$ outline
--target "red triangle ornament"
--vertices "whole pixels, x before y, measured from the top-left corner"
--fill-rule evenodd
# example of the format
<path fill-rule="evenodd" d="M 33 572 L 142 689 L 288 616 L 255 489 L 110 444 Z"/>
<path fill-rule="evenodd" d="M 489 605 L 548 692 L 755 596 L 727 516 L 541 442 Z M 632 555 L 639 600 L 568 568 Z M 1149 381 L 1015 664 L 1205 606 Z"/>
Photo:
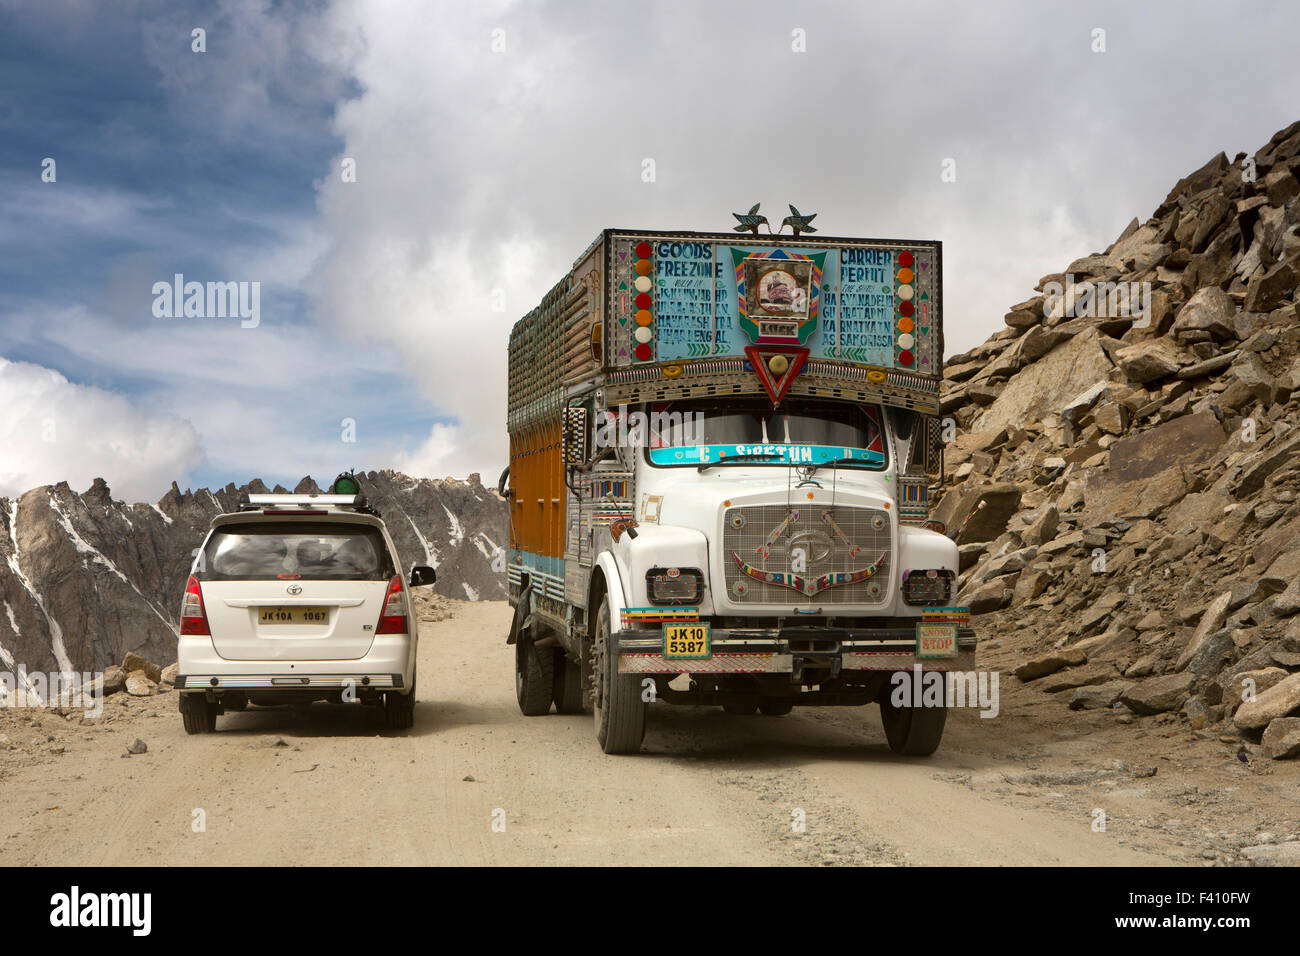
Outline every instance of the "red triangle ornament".
<path fill-rule="evenodd" d="M 779 406 L 794 379 L 801 370 L 809 354 L 809 349 L 805 347 L 751 345 L 745 347 L 745 352 L 756 375 L 762 384 L 772 403 L 774 408 Z M 785 357 L 789 364 L 785 371 L 778 376 L 771 370 L 768 364 L 771 358 L 779 355 Z"/>

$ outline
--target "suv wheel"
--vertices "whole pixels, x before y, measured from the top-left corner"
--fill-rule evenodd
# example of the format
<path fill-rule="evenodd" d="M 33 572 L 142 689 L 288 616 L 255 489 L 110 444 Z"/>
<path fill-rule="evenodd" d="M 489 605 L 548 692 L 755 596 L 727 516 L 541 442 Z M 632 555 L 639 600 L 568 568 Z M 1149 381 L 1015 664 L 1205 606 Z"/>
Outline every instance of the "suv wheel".
<path fill-rule="evenodd" d="M 179 707 L 182 717 L 184 729 L 188 735 L 201 734 L 214 732 L 215 728 L 218 705 L 206 699 L 206 695 L 182 693 L 179 697 Z"/>
<path fill-rule="evenodd" d="M 414 682 L 409 692 L 405 694 L 389 692 L 384 695 L 384 716 L 385 726 L 391 730 L 401 730 L 410 729 L 414 723 L 414 711 L 416 700 L 416 689 Z"/>
<path fill-rule="evenodd" d="M 595 689 L 594 714 L 597 739 L 606 754 L 624 754 L 639 752 L 645 731 L 647 704 L 642 698 L 639 675 L 617 673 L 617 657 L 610 634 L 608 596 L 601 601 L 594 626 L 594 657 Z"/>

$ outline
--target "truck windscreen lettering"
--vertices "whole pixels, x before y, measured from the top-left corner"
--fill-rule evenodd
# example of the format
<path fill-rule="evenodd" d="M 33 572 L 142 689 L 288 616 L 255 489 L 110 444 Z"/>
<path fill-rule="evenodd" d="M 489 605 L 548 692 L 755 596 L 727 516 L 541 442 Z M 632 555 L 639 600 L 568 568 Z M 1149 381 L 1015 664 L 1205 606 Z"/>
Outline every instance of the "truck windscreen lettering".
<path fill-rule="evenodd" d="M 729 457 L 748 456 L 747 465 L 815 464 L 847 459 L 861 462 L 861 467 L 883 469 L 887 462 L 881 411 L 877 406 L 789 399 L 777 410 L 762 400 L 726 400 L 707 399 L 654 404 L 645 411 L 649 429 L 646 454 L 652 465 L 666 466 L 722 462 Z"/>

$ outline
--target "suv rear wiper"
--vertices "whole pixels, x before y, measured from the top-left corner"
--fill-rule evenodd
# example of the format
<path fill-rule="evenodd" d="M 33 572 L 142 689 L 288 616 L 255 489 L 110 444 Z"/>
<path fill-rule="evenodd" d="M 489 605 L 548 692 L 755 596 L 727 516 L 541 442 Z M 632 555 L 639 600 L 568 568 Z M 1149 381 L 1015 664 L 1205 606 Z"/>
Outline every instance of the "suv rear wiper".
<path fill-rule="evenodd" d="M 701 472 L 708 468 L 735 461 L 748 460 L 784 460 L 784 456 L 775 454 L 759 453 L 749 454 L 730 456 L 711 462 L 702 463 L 697 466 L 697 472 Z"/>

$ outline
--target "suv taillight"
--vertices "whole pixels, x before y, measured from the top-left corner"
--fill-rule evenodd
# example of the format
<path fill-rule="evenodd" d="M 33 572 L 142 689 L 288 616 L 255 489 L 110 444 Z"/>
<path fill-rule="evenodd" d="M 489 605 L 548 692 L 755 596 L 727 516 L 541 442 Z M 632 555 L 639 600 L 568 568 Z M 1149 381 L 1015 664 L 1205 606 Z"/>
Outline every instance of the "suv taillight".
<path fill-rule="evenodd" d="M 408 629 L 403 596 L 402 580 L 400 575 L 395 575 L 389 583 L 376 634 L 396 634 L 407 633 Z"/>
<path fill-rule="evenodd" d="M 188 580 L 180 614 L 180 634 L 185 635 L 211 635 L 203 604 L 199 582 L 194 576 L 190 576 Z"/>

